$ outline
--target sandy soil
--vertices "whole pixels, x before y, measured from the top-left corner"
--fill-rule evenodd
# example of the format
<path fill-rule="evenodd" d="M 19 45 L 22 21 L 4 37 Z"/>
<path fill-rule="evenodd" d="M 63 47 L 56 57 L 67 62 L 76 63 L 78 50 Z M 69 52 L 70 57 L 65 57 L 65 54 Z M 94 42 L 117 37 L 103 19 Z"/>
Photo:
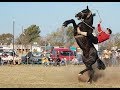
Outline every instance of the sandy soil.
<path fill-rule="evenodd" d="M 120 66 L 118 67 L 108 67 L 104 70 L 95 70 L 95 75 L 93 83 L 91 84 L 86 83 L 86 82 L 88 79 L 87 71 L 85 74 L 80 77 L 78 75 L 79 71 L 83 70 L 85 68 L 84 65 L 76 65 L 60 66 L 54 67 L 56 66 L 50 66 L 46 67 L 41 65 L 7 65 L 3 66 L 0 66 L 0 81 L 1 79 L 0 86 L 2 88 L 38 88 L 115 88 L 120 87 Z"/>

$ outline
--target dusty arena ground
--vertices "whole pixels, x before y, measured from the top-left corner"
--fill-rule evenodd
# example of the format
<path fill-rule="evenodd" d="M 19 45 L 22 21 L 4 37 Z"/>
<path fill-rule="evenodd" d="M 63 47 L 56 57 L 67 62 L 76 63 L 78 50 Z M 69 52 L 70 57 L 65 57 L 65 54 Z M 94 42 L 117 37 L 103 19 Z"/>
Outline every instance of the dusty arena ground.
<path fill-rule="evenodd" d="M 2 65 L 4 66 L 0 66 L 0 88 L 120 88 L 120 67 L 109 67 L 105 69 L 107 70 L 101 71 L 96 70 L 94 81 L 92 84 L 85 83 L 88 77 L 86 72 L 83 76 L 79 77 L 78 76 L 79 71 L 85 68 L 84 65 L 72 65 L 56 67 L 54 66 L 50 66 L 46 67 L 41 65 Z"/>

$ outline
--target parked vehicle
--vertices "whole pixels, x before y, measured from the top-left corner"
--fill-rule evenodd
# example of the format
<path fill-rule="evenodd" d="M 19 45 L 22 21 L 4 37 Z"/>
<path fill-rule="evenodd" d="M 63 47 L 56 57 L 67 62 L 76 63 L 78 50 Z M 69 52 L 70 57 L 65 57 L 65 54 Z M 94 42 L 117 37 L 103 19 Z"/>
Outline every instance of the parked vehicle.
<path fill-rule="evenodd" d="M 75 56 L 73 53 L 73 51 L 68 48 L 54 48 L 51 53 L 51 57 L 54 61 L 57 57 L 58 54 L 60 56 L 58 57 L 62 60 L 64 58 L 66 58 L 66 61 L 68 61 L 72 60 Z"/>
<path fill-rule="evenodd" d="M 1 56 L 3 52 L 10 51 L 12 51 L 12 49 L 8 47 L 0 47 L 0 56 Z"/>
<path fill-rule="evenodd" d="M 37 52 L 37 56 L 34 51 L 34 53 L 32 52 L 28 52 L 28 54 L 24 56 L 20 57 L 22 58 L 22 63 L 25 64 L 42 64 L 42 59 L 43 55 L 39 53 L 39 55 L 37 51 L 36 54 Z"/>
<path fill-rule="evenodd" d="M 0 57 L 2 55 L 3 51 L 2 47 L 1 49 L 0 47 Z"/>
<path fill-rule="evenodd" d="M 21 62 L 21 58 L 17 55 L 15 51 L 11 50 L 4 50 L 1 56 L 1 64 L 10 63 L 16 64 L 16 63 L 20 64 Z"/>

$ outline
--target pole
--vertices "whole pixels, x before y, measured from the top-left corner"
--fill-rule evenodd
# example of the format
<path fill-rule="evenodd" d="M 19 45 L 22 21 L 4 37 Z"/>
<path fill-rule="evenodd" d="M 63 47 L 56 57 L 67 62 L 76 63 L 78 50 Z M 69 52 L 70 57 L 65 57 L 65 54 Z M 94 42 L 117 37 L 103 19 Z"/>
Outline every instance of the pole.
<path fill-rule="evenodd" d="M 46 39 L 45 41 L 45 53 L 46 51 Z"/>
<path fill-rule="evenodd" d="M 14 27 L 15 21 L 13 19 L 13 63 L 14 61 L 14 55 L 15 57 L 14 52 Z M 15 63 L 14 62 L 14 64 L 15 64 Z"/>
<path fill-rule="evenodd" d="M 21 44 L 22 42 L 22 56 L 23 54 L 23 25 L 22 28 L 22 39 Z"/>
<path fill-rule="evenodd" d="M 46 51 L 46 37 L 45 39 L 45 53 Z"/>

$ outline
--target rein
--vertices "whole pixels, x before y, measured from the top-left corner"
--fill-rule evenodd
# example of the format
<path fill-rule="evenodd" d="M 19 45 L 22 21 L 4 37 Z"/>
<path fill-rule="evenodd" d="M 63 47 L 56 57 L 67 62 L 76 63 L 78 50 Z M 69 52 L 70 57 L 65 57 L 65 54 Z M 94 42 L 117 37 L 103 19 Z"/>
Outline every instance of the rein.
<path fill-rule="evenodd" d="M 83 21 L 85 20 L 81 19 L 80 20 L 89 27 L 94 30 L 94 28 L 89 25 L 85 22 Z M 88 19 L 92 13 L 90 12 L 87 17 Z M 81 12 L 79 12 L 83 14 L 85 13 Z"/>
<path fill-rule="evenodd" d="M 94 28 L 89 25 L 81 19 L 80 20 L 89 27 L 94 30 Z"/>
<path fill-rule="evenodd" d="M 94 28 L 89 25 L 85 22 L 83 21 L 85 20 L 80 19 L 82 22 L 92 29 L 95 30 Z M 99 14 L 98 10 L 96 10 L 100 19 L 101 20 L 102 20 Z M 87 18 L 93 13 L 90 12 L 87 17 Z M 81 12 L 82 14 L 84 13 L 82 12 Z"/>

